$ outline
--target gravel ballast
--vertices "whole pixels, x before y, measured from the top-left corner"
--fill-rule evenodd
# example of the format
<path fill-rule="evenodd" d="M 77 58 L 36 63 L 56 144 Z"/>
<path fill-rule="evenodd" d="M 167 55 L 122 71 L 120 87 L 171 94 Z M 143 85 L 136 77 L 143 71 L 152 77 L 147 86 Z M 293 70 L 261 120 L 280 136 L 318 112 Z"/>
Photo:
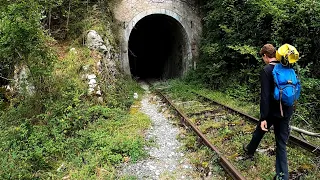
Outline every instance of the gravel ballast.
<path fill-rule="evenodd" d="M 179 133 L 179 128 L 173 125 L 171 121 L 167 119 L 163 112 L 164 108 L 163 103 L 156 96 L 151 94 L 148 89 L 148 85 L 142 85 L 146 92 L 141 101 L 141 106 L 140 111 L 148 115 L 152 122 L 152 127 L 147 131 L 146 135 L 147 141 L 152 142 L 152 146 L 144 147 L 148 154 L 148 157 L 142 160 L 135 163 L 128 163 L 124 164 L 121 170 L 120 176 L 124 177 L 128 177 L 132 176 L 141 179 L 193 179 L 191 174 L 193 170 L 192 171 L 192 167 L 188 161 L 184 156 L 184 154 L 181 149 L 182 144 L 176 139 Z"/>

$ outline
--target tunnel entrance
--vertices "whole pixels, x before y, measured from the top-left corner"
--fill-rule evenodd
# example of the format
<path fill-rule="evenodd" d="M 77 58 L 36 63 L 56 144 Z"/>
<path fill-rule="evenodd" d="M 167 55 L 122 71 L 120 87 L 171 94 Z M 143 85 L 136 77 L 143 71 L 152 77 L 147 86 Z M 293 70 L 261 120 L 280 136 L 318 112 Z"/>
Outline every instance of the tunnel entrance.
<path fill-rule="evenodd" d="M 187 58 L 187 43 L 188 39 L 185 31 L 181 24 L 173 18 L 169 16 L 161 14 L 154 14 L 145 17 L 138 22 L 133 29 L 130 35 L 129 42 L 129 59 L 130 69 L 132 76 L 144 79 L 148 78 L 161 79 L 165 79 L 178 77 L 182 75 L 185 69 L 185 65 Z"/>

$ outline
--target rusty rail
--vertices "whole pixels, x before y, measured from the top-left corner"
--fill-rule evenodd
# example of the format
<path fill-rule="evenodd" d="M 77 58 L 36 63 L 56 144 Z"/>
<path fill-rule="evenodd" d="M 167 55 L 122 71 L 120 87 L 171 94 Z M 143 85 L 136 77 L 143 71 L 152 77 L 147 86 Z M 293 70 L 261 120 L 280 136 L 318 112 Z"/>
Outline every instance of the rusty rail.
<path fill-rule="evenodd" d="M 167 103 L 175 109 L 182 118 L 184 123 L 188 123 L 186 124 L 191 127 L 194 131 L 202 140 L 206 146 L 217 153 L 220 159 L 219 160 L 221 165 L 230 176 L 235 180 L 245 180 L 245 179 L 237 169 L 228 161 L 226 157 L 224 157 L 222 153 L 214 146 L 210 143 L 210 142 L 205 136 L 189 119 L 186 115 L 173 104 L 171 100 L 164 95 L 164 94 L 159 91 L 156 90 L 157 93 L 165 99 Z"/>
<path fill-rule="evenodd" d="M 289 143 L 290 142 L 307 150 L 308 151 L 313 153 L 317 155 L 320 155 L 320 148 L 308 142 L 293 135 L 290 135 L 289 139 Z M 254 123 L 256 124 L 260 121 L 258 119 L 245 113 L 239 111 L 233 108 L 226 105 L 222 104 L 207 97 L 196 92 L 193 91 L 191 92 L 203 98 L 208 101 L 221 106 L 225 108 L 230 111 L 234 112 L 244 117 Z"/>

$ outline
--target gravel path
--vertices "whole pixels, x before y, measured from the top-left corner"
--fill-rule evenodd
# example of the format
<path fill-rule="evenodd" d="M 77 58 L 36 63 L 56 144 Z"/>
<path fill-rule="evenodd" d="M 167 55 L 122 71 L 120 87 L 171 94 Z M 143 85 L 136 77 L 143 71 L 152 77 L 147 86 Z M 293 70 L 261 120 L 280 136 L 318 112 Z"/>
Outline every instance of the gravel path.
<path fill-rule="evenodd" d="M 149 92 L 147 85 L 141 85 L 146 91 L 146 93 L 142 99 L 141 104 L 141 111 L 150 117 L 152 123 L 152 127 L 148 131 L 146 135 L 147 140 L 154 142 L 156 144 L 149 147 L 144 147 L 148 151 L 149 157 L 134 164 L 125 164 L 121 172 L 121 176 L 133 176 L 139 179 L 192 179 L 190 173 L 192 173 L 192 167 L 184 157 L 184 153 L 180 150 L 181 144 L 176 139 L 179 133 L 179 129 L 171 124 L 169 120 L 165 117 L 163 113 L 158 111 L 161 106 L 162 108 L 162 102 L 157 98 Z"/>

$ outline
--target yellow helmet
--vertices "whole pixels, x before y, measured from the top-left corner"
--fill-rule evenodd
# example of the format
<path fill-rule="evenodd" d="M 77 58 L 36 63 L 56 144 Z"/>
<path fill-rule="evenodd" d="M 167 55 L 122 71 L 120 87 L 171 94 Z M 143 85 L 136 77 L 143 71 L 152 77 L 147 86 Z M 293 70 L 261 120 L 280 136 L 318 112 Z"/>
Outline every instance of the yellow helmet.
<path fill-rule="evenodd" d="M 278 48 L 278 50 L 276 52 L 276 58 L 279 62 L 280 61 L 284 58 L 286 60 L 291 64 L 292 64 L 298 61 L 299 59 L 299 53 L 294 46 L 287 44 L 285 44 Z"/>

